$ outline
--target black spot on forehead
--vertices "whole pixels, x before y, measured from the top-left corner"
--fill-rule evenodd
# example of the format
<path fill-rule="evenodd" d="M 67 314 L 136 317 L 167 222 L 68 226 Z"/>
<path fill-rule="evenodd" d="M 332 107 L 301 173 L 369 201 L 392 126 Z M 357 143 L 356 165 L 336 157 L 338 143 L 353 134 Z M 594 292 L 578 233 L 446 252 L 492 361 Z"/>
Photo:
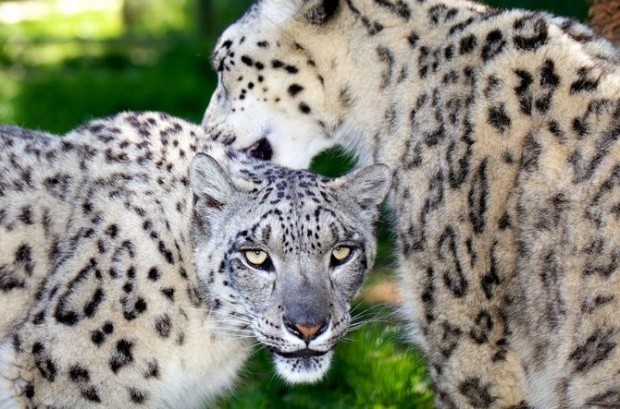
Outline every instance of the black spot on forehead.
<path fill-rule="evenodd" d="M 235 241 L 241 241 L 245 243 L 254 243 L 259 242 L 268 243 L 272 240 L 276 240 L 292 251 L 306 251 L 319 249 L 326 243 L 330 245 L 341 240 L 358 240 L 361 236 L 357 233 L 356 226 L 352 226 L 343 219 L 342 214 L 323 201 L 315 201 L 304 198 L 298 198 L 290 201 L 284 201 L 279 205 L 275 205 L 256 218 L 257 222 L 247 230 L 245 230 L 236 237 Z"/>
<path fill-rule="evenodd" d="M 277 200 L 277 202 L 286 201 L 286 202 L 311 200 L 314 198 L 321 197 L 322 193 L 330 190 L 326 185 L 325 180 L 321 177 L 305 171 L 292 171 L 288 170 L 283 174 L 277 174 L 273 173 L 269 175 L 270 183 L 263 189 L 263 193 L 269 191 L 271 200 Z"/>
<path fill-rule="evenodd" d="M 242 176 L 252 182 L 260 185 L 260 189 L 265 190 L 273 187 L 280 189 L 287 187 L 295 188 L 297 186 L 319 187 L 325 185 L 329 180 L 324 177 L 305 170 L 296 170 L 280 167 L 270 162 L 264 161 L 253 161 L 251 166 L 241 170 Z"/>
<path fill-rule="evenodd" d="M 293 170 L 280 167 L 270 162 L 258 161 L 240 171 L 243 178 L 258 186 L 250 193 L 259 207 L 255 207 L 259 212 L 243 234 L 238 235 L 233 241 L 251 241 L 266 242 L 282 238 L 282 234 L 286 234 L 286 239 L 290 248 L 309 246 L 325 241 L 348 239 L 355 230 L 354 226 L 348 225 L 337 207 L 339 202 L 336 191 L 331 187 L 327 178 L 304 170 Z"/>

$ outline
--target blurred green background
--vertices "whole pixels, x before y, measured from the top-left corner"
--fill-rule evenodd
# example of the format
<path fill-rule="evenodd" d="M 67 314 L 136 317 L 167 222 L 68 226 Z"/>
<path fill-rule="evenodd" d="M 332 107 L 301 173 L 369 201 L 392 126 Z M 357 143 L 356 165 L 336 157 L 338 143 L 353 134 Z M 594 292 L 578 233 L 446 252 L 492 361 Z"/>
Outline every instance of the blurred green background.
<path fill-rule="evenodd" d="M 0 123 L 9 123 L 63 134 L 86 120 L 124 110 L 160 110 L 199 123 L 215 85 L 215 76 L 209 64 L 210 53 L 219 33 L 239 16 L 251 4 L 249 0 L 0 0 Z M 245 372 L 242 385 L 229 397 L 217 403 L 217 408 L 432 408 L 432 393 L 422 358 L 405 342 L 405 337 L 389 306 L 360 302 L 355 306 L 356 328 L 336 351 L 335 363 L 326 381 L 313 386 L 289 387 L 273 375 L 266 352 L 258 351 Z M 588 8 L 587 0 L 488 0 L 494 6 L 540 9 L 585 20 Z M 391 243 L 385 216 L 379 234 L 380 251 L 376 270 L 368 280 L 370 287 L 391 277 L 394 264 L 390 251 Z M 326 175 L 339 175 L 351 168 L 353 162 L 341 153 L 333 151 L 323 155 L 314 162 L 314 169 Z"/>

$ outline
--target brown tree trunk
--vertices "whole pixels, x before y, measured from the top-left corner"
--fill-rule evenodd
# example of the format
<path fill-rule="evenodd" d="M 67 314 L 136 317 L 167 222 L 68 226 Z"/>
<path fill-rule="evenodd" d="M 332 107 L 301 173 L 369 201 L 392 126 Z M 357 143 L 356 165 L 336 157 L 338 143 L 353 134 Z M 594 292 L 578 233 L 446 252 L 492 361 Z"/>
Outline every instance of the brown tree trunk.
<path fill-rule="evenodd" d="M 612 41 L 618 46 L 620 46 L 620 0 L 592 0 L 591 3 L 592 3 L 589 11 L 590 23 L 593 27 L 606 37 Z"/>

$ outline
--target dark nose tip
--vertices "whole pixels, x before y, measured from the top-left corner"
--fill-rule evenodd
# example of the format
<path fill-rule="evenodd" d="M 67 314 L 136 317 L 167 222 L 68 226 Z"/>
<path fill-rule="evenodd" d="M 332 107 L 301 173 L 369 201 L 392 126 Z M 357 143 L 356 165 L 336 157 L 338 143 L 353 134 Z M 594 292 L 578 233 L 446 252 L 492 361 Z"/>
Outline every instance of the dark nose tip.
<path fill-rule="evenodd" d="M 263 160 L 271 160 L 273 156 L 273 150 L 271 145 L 267 138 L 262 138 L 249 147 L 245 149 L 245 152 L 252 157 Z"/>
<path fill-rule="evenodd" d="M 289 332 L 307 343 L 307 344 L 325 332 L 329 324 L 328 319 L 322 322 L 314 325 L 293 323 L 289 321 L 285 316 L 283 320 L 284 325 L 288 332 Z"/>

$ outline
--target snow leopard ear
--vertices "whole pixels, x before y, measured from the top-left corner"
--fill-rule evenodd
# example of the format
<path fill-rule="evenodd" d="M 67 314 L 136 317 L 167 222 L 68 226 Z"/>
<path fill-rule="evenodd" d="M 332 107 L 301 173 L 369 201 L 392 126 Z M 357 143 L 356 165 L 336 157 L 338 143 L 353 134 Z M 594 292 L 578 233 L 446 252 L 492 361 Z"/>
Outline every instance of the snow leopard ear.
<path fill-rule="evenodd" d="M 190 165 L 190 183 L 194 196 L 194 207 L 201 215 L 205 211 L 216 211 L 221 209 L 232 200 L 235 195 L 237 190 L 228 174 L 213 157 L 200 153 L 195 156 Z"/>
<path fill-rule="evenodd" d="M 382 202 L 389 191 L 391 183 L 391 172 L 388 166 L 381 164 L 375 164 L 356 171 L 337 179 L 332 182 L 332 187 L 335 188 L 338 194 L 358 204 L 362 211 L 367 216 L 373 218 L 378 215 L 378 207 Z"/>
<path fill-rule="evenodd" d="M 323 25 L 333 18 L 338 11 L 340 0 L 264 0 L 265 14 L 269 19 L 277 24 L 283 23 L 292 18 L 297 19 L 302 19 L 311 24 L 318 25 Z"/>

